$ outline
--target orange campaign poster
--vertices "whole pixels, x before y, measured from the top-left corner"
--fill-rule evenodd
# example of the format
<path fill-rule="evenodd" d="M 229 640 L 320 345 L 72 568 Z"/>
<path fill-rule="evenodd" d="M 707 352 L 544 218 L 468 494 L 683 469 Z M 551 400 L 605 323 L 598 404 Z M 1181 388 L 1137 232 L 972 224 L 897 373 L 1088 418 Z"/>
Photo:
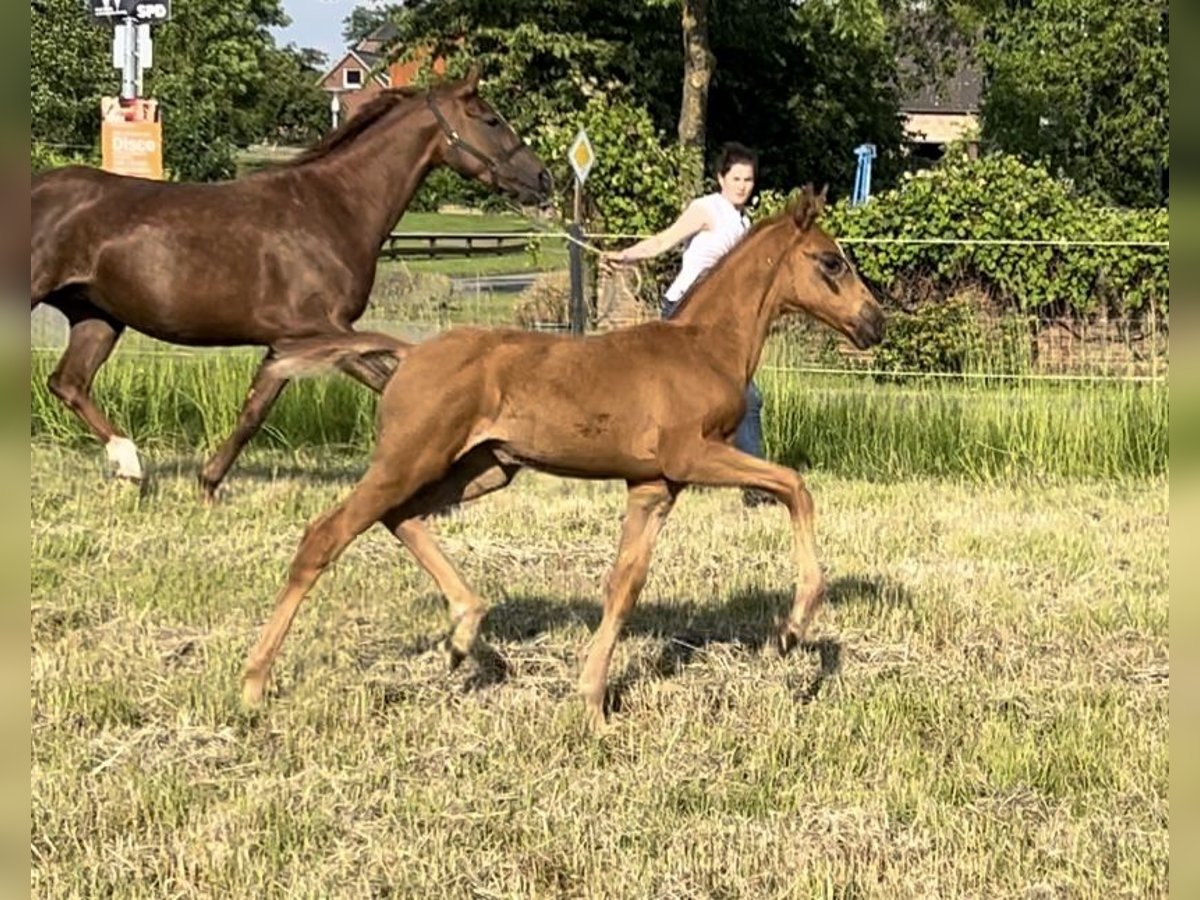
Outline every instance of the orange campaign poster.
<path fill-rule="evenodd" d="M 138 99 L 131 102 L 122 102 L 116 98 L 106 97 L 101 100 L 102 122 L 102 168 L 113 173 L 161 180 L 163 176 L 162 151 L 162 130 L 155 101 Z"/>

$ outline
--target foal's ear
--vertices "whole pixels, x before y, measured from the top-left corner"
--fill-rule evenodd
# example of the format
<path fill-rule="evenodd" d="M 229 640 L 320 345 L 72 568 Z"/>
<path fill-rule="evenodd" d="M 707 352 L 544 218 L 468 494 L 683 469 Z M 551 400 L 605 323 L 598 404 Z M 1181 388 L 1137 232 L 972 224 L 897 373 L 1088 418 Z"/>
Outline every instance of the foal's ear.
<path fill-rule="evenodd" d="M 797 226 L 802 232 L 806 232 L 814 225 L 824 208 L 826 200 L 827 187 L 823 187 L 819 194 L 815 192 L 812 185 L 808 183 L 800 192 L 793 204 L 791 210 L 793 218 Z"/>
<path fill-rule="evenodd" d="M 476 62 L 472 62 L 461 85 L 461 92 L 467 96 L 477 93 L 478 86 L 481 75 L 480 65 Z"/>

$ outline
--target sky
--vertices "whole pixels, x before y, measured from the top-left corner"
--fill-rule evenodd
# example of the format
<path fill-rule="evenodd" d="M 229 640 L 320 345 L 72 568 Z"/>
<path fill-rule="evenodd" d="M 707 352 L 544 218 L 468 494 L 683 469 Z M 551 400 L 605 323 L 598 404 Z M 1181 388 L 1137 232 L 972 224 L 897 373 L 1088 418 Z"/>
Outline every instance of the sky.
<path fill-rule="evenodd" d="M 280 46 L 290 43 L 303 47 L 317 48 L 327 54 L 332 62 L 346 50 L 341 36 L 344 20 L 356 6 L 374 5 L 373 0 L 282 0 L 283 9 L 292 22 L 287 28 L 271 30 Z"/>

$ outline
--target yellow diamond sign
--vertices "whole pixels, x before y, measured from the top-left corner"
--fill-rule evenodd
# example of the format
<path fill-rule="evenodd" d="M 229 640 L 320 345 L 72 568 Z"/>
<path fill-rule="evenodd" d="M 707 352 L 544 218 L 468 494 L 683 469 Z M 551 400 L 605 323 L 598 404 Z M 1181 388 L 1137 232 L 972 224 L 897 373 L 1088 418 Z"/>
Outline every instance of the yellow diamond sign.
<path fill-rule="evenodd" d="M 573 142 L 569 150 L 568 156 L 570 164 L 579 182 L 583 183 L 595 162 L 596 157 L 589 139 L 585 130 L 581 128 Z"/>

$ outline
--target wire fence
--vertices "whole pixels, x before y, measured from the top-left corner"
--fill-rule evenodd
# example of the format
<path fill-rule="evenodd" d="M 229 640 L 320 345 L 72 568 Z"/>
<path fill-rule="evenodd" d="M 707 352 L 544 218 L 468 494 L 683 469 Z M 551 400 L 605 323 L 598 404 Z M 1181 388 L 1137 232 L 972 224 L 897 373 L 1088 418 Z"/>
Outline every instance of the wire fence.
<path fill-rule="evenodd" d="M 905 368 L 903 359 L 882 359 L 877 352 L 857 352 L 823 327 L 792 319 L 771 334 L 762 368 L 781 374 L 850 374 L 874 377 L 905 377 L 1005 381 L 1035 380 L 1165 382 L 1169 367 L 1169 330 L 1167 318 L 1151 310 L 1139 315 L 1107 316 L 1103 309 L 1090 316 L 1046 318 L 987 310 L 986 298 L 976 298 L 979 309 L 969 350 L 950 371 L 928 371 L 929 367 Z M 532 259 L 544 270 L 497 275 L 486 268 L 472 269 L 469 261 L 454 268 L 453 276 L 400 262 L 381 265 L 368 312 L 358 327 L 386 330 L 416 341 L 457 325 L 512 326 L 543 330 L 565 330 L 570 283 L 567 273 L 565 244 L 576 239 L 561 231 L 512 232 L 511 238 L 530 240 Z M 615 284 L 602 277 L 587 279 L 587 299 L 594 320 L 602 329 L 653 318 L 658 312 L 657 284 L 650 278 Z M 858 246 L 897 244 L 1124 247 L 1141 251 L 1168 251 L 1168 241 L 1110 241 L 918 238 L 843 239 Z M 31 346 L 38 351 L 59 352 L 66 346 L 68 331 L 64 317 L 42 305 L 31 316 Z M 129 334 L 119 346 L 117 353 L 155 355 L 197 352 Z M 620 246 L 642 235 L 596 233 L 580 242 L 590 263 L 602 247 Z"/>

